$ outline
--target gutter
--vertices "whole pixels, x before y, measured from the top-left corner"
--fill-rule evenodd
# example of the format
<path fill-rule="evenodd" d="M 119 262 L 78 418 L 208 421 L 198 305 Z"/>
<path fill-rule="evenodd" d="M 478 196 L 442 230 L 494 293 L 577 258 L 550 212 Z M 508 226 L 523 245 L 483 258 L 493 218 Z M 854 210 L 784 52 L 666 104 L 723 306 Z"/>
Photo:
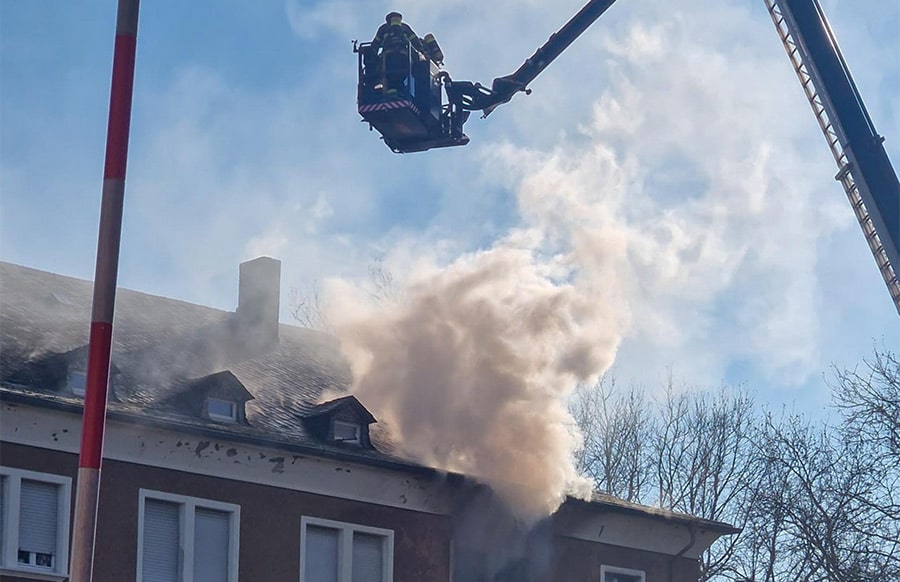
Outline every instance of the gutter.
<path fill-rule="evenodd" d="M 125 423 L 142 425 L 182 431 L 191 434 L 207 436 L 296 453 L 322 457 L 343 462 L 349 462 L 432 477 L 449 474 L 434 468 L 401 461 L 361 455 L 313 446 L 294 443 L 278 439 L 220 430 L 214 428 L 160 419 L 128 412 L 109 410 L 107 414 L 109 418 Z M 5 402 L 30 405 L 82 415 L 83 407 L 78 405 L 2 389 L 0 393 L 0 401 Z"/>

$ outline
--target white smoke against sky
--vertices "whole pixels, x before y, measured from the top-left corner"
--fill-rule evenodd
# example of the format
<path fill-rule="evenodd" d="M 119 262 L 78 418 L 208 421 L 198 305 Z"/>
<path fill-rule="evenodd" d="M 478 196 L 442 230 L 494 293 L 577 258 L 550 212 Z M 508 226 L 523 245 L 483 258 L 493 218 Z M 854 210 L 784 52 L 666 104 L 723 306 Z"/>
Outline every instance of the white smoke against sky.
<path fill-rule="evenodd" d="M 548 150 L 509 144 L 485 147 L 483 162 L 516 192 L 521 223 L 492 244 L 454 259 L 428 259 L 430 246 L 421 240 L 393 253 L 408 259 L 388 266 L 410 275 L 404 300 L 376 307 L 354 298 L 350 285 L 335 283 L 338 330 L 354 368 L 356 393 L 394 432 L 409 453 L 427 463 L 479 477 L 500 493 L 520 515 L 534 517 L 551 511 L 579 481 L 571 459 L 580 439 L 564 406 L 576 383 L 590 381 L 609 369 L 624 338 L 637 338 L 648 350 L 648 364 L 655 349 L 688 367 L 717 367 L 717 360 L 755 356 L 770 373 L 798 383 L 819 367 L 816 271 L 817 240 L 846 225 L 839 197 L 818 200 L 806 177 L 823 170 L 800 152 L 823 145 L 805 140 L 801 122 L 809 116 L 801 100 L 781 98 L 759 79 L 772 79 L 787 91 L 793 81 L 782 54 L 745 50 L 758 41 L 740 27 L 744 11 L 731 8 L 721 21 L 735 23 L 712 32 L 692 19 L 675 17 L 665 22 L 638 22 L 603 40 L 603 60 L 593 65 L 612 80 L 596 101 L 590 121 Z"/>
<path fill-rule="evenodd" d="M 549 165 L 521 185 L 523 224 L 485 250 L 467 253 L 444 265 L 422 258 L 410 274 L 402 300 L 378 305 L 365 301 L 352 286 L 334 280 L 330 287 L 332 318 L 354 370 L 354 393 L 389 425 L 406 452 L 426 463 L 479 478 L 492 486 L 524 520 L 538 519 L 556 509 L 566 493 L 584 495 L 590 491 L 590 482 L 578 475 L 572 459 L 581 439 L 565 404 L 579 382 L 592 382 L 609 367 L 629 320 L 617 276 L 625 253 L 623 234 L 614 217 L 606 215 L 604 199 L 616 198 L 624 183 L 609 151 L 598 146 L 592 156 L 566 168 Z"/>

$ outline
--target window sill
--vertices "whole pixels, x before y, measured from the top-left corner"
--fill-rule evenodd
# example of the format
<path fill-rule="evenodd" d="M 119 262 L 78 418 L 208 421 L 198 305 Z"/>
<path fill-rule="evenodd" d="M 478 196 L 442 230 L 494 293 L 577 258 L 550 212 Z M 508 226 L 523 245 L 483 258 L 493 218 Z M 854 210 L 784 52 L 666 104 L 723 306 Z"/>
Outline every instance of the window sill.
<path fill-rule="evenodd" d="M 33 569 L 0 567 L 0 576 L 4 577 L 7 576 L 16 577 L 24 579 L 45 581 L 54 582 L 62 582 L 69 579 L 68 574 L 61 574 L 56 572 L 35 570 Z"/>

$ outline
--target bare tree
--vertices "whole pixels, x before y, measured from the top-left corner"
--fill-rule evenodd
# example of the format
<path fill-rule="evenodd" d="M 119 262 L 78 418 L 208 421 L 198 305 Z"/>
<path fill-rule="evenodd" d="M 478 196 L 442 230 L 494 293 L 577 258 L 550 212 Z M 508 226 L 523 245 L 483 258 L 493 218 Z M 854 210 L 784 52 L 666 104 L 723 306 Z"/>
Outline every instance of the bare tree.
<path fill-rule="evenodd" d="M 652 476 L 651 455 L 648 447 L 653 430 L 653 423 L 648 403 L 642 393 L 633 388 L 623 395 L 615 394 L 615 378 L 605 375 L 596 385 L 579 387 L 571 407 L 571 412 L 583 434 L 584 443 L 577 456 L 579 470 L 593 480 L 598 491 L 634 502 L 643 502 L 651 490 Z"/>
<path fill-rule="evenodd" d="M 332 328 L 327 319 L 324 296 L 319 283 L 315 281 L 304 292 L 296 288 L 291 290 L 290 313 L 293 319 L 301 326 L 320 331 L 331 332 Z"/>
<path fill-rule="evenodd" d="M 290 316 L 301 326 L 333 334 L 334 330 L 327 314 L 327 299 L 319 281 L 313 281 L 306 289 L 293 288 L 291 292 L 290 305 Z M 382 257 L 376 257 L 368 268 L 368 277 L 364 286 L 369 299 L 375 303 L 401 300 L 403 296 L 402 289 L 395 279 L 393 273 L 385 266 Z"/>
<path fill-rule="evenodd" d="M 843 582 L 871 580 L 900 580 L 900 362 L 894 353 L 877 351 L 857 369 L 835 371 L 834 402 L 843 420 L 833 426 L 794 414 L 757 414 L 752 398 L 743 391 L 724 388 L 717 391 L 676 390 L 670 378 L 664 398 L 652 405 L 638 390 L 619 391 L 613 378 L 606 378 L 594 387 L 580 389 L 571 407 L 585 438 L 578 460 L 583 472 L 593 478 L 599 490 L 628 500 L 648 503 L 712 520 L 725 521 L 743 529 L 741 534 L 720 539 L 701 558 L 701 579 L 749 582 Z"/>
<path fill-rule="evenodd" d="M 814 426 L 800 416 L 794 415 L 777 422 L 770 415 L 766 419 L 758 444 L 759 454 L 766 460 L 767 476 L 780 483 L 780 489 L 761 490 L 756 503 L 778 517 L 783 526 L 770 541 L 777 544 L 780 555 L 771 555 L 772 567 L 761 580 L 797 580 L 845 582 L 873 579 L 900 579 L 900 533 L 895 522 L 877 504 L 885 471 L 864 449 L 825 426 Z"/>
<path fill-rule="evenodd" d="M 394 301 L 403 297 L 403 290 L 398 284 L 391 270 L 385 266 L 383 257 L 377 257 L 369 266 L 368 270 L 369 278 L 368 283 L 370 288 L 369 293 L 371 299 L 377 303 L 385 301 Z"/>
<path fill-rule="evenodd" d="M 873 357 L 863 361 L 862 370 L 858 367 L 851 370 L 835 370 L 836 382 L 832 386 L 835 404 L 844 416 L 843 432 L 847 439 L 864 448 L 870 453 L 889 466 L 900 469 L 900 360 L 893 352 L 876 350 Z M 900 509 L 894 504 L 890 509 L 894 517 L 900 519 Z"/>
<path fill-rule="evenodd" d="M 753 429 L 756 422 L 753 399 L 744 392 L 724 387 L 715 392 L 676 392 L 670 380 L 664 401 L 660 405 L 660 416 L 653 445 L 657 476 L 658 502 L 662 507 L 713 520 L 728 522 L 742 528 L 748 521 L 748 510 L 758 482 L 759 468 L 754 461 L 752 442 Z M 707 580 L 726 573 L 737 549 L 738 536 L 728 536 L 717 541 L 701 558 L 701 580 Z"/>

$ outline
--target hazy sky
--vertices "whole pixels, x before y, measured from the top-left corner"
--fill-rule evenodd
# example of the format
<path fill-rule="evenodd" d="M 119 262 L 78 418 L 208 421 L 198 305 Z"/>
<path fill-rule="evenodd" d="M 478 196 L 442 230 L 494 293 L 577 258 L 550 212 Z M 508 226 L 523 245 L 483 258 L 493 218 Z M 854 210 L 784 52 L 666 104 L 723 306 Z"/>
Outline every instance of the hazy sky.
<path fill-rule="evenodd" d="M 242 0 L 154 0 L 141 6 L 134 105 L 119 283 L 125 287 L 227 309 L 235 308 L 238 262 L 264 253 L 283 260 L 283 304 L 289 303 L 289 291 L 331 277 L 364 278 L 372 261 L 381 257 L 400 280 L 424 260 L 438 267 L 540 223 L 564 230 L 568 221 L 605 229 L 594 252 L 614 254 L 608 278 L 615 281 L 615 309 L 624 327 L 614 369 L 620 382 L 657 387 L 672 368 L 675 377 L 692 384 L 745 383 L 772 406 L 788 403 L 815 410 L 828 400 L 822 377 L 831 364 L 854 365 L 875 346 L 900 347 L 900 322 L 835 175 L 836 170 L 761 0 L 621 0 L 532 84 L 533 96 L 520 95 L 487 118 L 468 121 L 469 146 L 401 156 L 391 153 L 359 119 L 355 106 L 356 60 L 350 40 L 369 40 L 389 9 L 400 10 L 419 35 L 436 34 L 452 77 L 484 82 L 513 70 L 584 4 L 582 0 L 419 1 L 394 3 L 348 0 L 247 2 Z M 0 221 L 0 259 L 85 279 L 93 276 L 115 19 L 114 1 L 4 0 L 0 4 Z M 823 4 L 896 169 L 900 154 L 900 1 L 827 0 Z"/>

